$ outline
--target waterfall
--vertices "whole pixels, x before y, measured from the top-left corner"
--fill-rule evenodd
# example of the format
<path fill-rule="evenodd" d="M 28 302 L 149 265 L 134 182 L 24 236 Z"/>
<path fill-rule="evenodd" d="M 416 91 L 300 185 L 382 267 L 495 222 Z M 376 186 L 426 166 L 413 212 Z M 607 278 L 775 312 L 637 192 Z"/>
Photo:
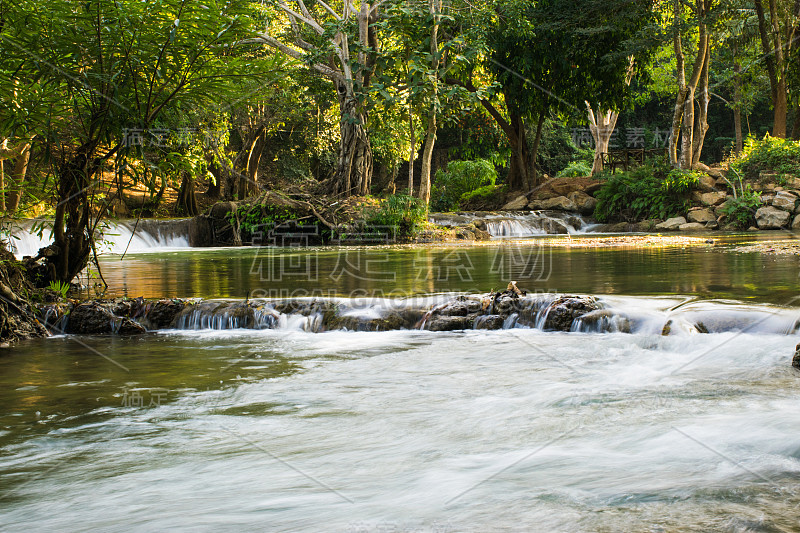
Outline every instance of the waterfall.
<path fill-rule="evenodd" d="M 97 241 L 98 254 L 123 254 L 127 247 L 128 253 L 160 252 L 175 249 L 182 249 L 190 247 L 189 238 L 189 219 L 158 220 L 148 219 L 139 221 L 138 226 L 135 220 L 123 220 L 104 224 L 100 229 L 101 233 Z M 52 220 L 31 219 L 15 222 L 9 227 L 5 228 L 7 246 L 17 258 L 36 255 L 39 249 L 51 243 Z"/>
<path fill-rule="evenodd" d="M 528 213 L 507 212 L 441 213 L 431 213 L 429 219 L 432 223 L 445 226 L 455 226 L 474 223 L 495 238 L 515 238 L 554 234 L 581 234 L 592 230 L 597 225 L 576 214 L 554 211 L 535 211 Z"/>

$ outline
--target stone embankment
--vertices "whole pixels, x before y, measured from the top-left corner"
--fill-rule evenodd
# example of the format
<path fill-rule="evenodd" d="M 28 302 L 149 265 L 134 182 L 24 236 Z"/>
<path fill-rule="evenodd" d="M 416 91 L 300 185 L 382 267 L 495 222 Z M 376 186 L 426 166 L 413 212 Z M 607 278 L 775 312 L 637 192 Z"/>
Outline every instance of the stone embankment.
<path fill-rule="evenodd" d="M 726 205 L 735 199 L 733 187 L 725 178 L 721 170 L 709 168 L 699 181 L 697 189 L 691 193 L 692 206 L 685 214 L 665 220 L 657 219 L 601 225 L 594 230 L 601 232 L 697 231 L 738 229 L 728 221 L 724 213 Z M 553 178 L 530 193 L 517 196 L 504 206 L 502 210 L 539 210 L 548 209 L 591 215 L 598 201 L 593 196 L 603 185 L 599 179 L 587 178 Z M 783 229 L 800 230 L 800 179 L 789 175 L 762 173 L 758 181 L 750 184 L 753 190 L 761 193 L 762 204 L 754 213 L 756 225 L 749 230 L 768 230 Z"/>

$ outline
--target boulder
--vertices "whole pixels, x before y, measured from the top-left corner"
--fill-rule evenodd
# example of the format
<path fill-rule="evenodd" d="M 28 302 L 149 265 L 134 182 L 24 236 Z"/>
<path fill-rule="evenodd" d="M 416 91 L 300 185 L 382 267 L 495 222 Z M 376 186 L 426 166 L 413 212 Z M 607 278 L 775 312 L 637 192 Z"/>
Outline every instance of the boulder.
<path fill-rule="evenodd" d="M 687 217 L 688 222 L 693 223 L 706 223 L 712 221 L 717 221 L 714 213 L 711 209 L 707 208 L 696 208 L 689 211 Z"/>
<path fill-rule="evenodd" d="M 593 214 L 595 207 L 599 201 L 583 191 L 574 191 L 568 195 L 568 199 L 573 203 L 581 214 L 588 215 Z"/>
<path fill-rule="evenodd" d="M 665 230 L 677 230 L 682 225 L 687 223 L 686 218 L 681 216 L 677 217 L 670 218 L 660 224 L 656 225 L 656 229 Z"/>
<path fill-rule="evenodd" d="M 528 205 L 528 201 L 527 196 L 521 195 L 516 198 L 510 201 L 503 206 L 501 210 L 519 210 L 523 209 Z"/>
<path fill-rule="evenodd" d="M 772 206 L 785 211 L 790 212 L 794 212 L 798 198 L 794 195 L 788 192 L 781 191 L 777 193 L 772 201 Z"/>
<path fill-rule="evenodd" d="M 793 367 L 800 369 L 800 344 L 796 345 L 796 350 L 793 357 L 792 364 Z"/>
<path fill-rule="evenodd" d="M 547 308 L 544 312 L 546 317 L 543 326 L 543 330 L 570 331 L 573 323 L 576 319 L 590 312 L 599 310 L 600 306 L 593 297 L 586 297 L 564 296 L 558 298 L 549 304 Z"/>
<path fill-rule="evenodd" d="M 791 216 L 791 214 L 772 206 L 766 206 L 758 209 L 755 216 L 757 225 L 759 229 L 779 229 L 788 223 Z"/>
<path fill-rule="evenodd" d="M 792 230 L 796 231 L 800 230 L 800 215 L 796 215 L 792 223 L 791 228 Z"/>
<path fill-rule="evenodd" d="M 716 179 L 708 175 L 701 175 L 699 179 L 698 185 L 698 189 L 704 193 L 707 193 L 715 191 Z"/>
<path fill-rule="evenodd" d="M 677 228 L 681 231 L 702 231 L 706 229 L 705 224 L 694 222 L 689 222 L 691 223 L 682 224 Z"/>
<path fill-rule="evenodd" d="M 105 306 L 96 302 L 89 302 L 74 307 L 69 315 L 65 332 L 73 334 L 106 334 L 115 333 L 123 335 L 141 334 L 146 332 L 144 327 L 128 318 L 118 316 Z"/>
<path fill-rule="evenodd" d="M 561 196 L 550 199 L 539 201 L 540 209 L 545 210 L 555 209 L 556 210 L 573 211 L 577 211 L 576 205 L 568 198 L 564 196 Z"/>
<path fill-rule="evenodd" d="M 699 195 L 698 200 L 702 205 L 707 206 L 714 206 L 722 204 L 727 199 L 727 193 L 723 191 L 715 191 L 713 192 L 706 192 Z"/>

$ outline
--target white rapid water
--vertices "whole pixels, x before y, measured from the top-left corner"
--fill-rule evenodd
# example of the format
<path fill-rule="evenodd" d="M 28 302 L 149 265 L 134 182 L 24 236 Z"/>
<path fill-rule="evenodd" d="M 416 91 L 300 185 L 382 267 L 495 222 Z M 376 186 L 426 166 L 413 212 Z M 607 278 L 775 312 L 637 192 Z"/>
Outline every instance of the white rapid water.
<path fill-rule="evenodd" d="M 552 234 L 581 234 L 591 231 L 597 224 L 588 221 L 580 215 L 556 211 L 535 211 L 527 213 L 512 212 L 470 213 L 431 213 L 429 219 L 432 223 L 448 226 L 473 223 L 477 222 L 481 228 L 488 232 L 492 237 L 501 238 L 513 238 Z"/>
<path fill-rule="evenodd" d="M 170 331 L 137 339 L 83 340 L 130 369 L 125 373 L 65 338 L 39 342 L 55 361 L 68 360 L 69 373 L 49 373 L 53 391 L 42 386 L 26 394 L 53 396 L 61 402 L 33 417 L 23 405 L 9 424 L 24 426 L 23 437 L 6 440 L 0 462 L 4 482 L 0 511 L 7 530 L 82 531 L 134 530 L 336 532 L 428 532 L 797 531 L 800 503 L 799 375 L 788 364 L 796 336 L 725 332 L 700 335 L 549 333 L 533 330 L 433 333 L 420 331 L 307 333 L 288 325 L 286 330 Z M 161 405 L 123 406 L 123 391 L 160 387 L 165 375 L 169 391 Z M 86 411 L 69 415 L 69 407 L 83 397 Z M 25 357 L 0 359 L 2 367 Z M 47 356 L 31 350 L 39 365 Z"/>
<path fill-rule="evenodd" d="M 163 252 L 172 249 L 182 249 L 190 247 L 188 236 L 188 219 L 176 220 L 140 220 L 137 228 L 135 219 L 107 223 L 101 230 L 102 236 L 98 243 L 98 254 L 123 254 L 127 248 L 129 253 Z M 44 220 L 25 220 L 14 224 L 8 231 L 10 235 L 7 240 L 13 253 L 18 258 L 36 255 L 39 249 L 51 243 L 51 222 Z"/>

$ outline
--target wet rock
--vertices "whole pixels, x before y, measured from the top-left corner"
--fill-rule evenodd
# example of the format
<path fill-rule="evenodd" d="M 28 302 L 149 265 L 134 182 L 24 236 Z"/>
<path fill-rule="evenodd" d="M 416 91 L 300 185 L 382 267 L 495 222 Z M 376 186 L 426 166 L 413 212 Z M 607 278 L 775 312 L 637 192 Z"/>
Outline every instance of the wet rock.
<path fill-rule="evenodd" d="M 185 302 L 178 300 L 160 300 L 155 302 L 149 302 L 142 308 L 142 316 L 138 320 L 143 326 L 150 330 L 170 328 L 174 326 L 178 316 L 186 306 Z"/>
<path fill-rule="evenodd" d="M 499 315 L 485 315 L 476 317 L 474 324 L 474 329 L 481 330 L 496 330 L 503 329 L 505 318 Z"/>
<path fill-rule="evenodd" d="M 193 247 L 208 247 L 213 246 L 215 242 L 214 231 L 214 222 L 211 217 L 203 215 L 198 215 L 190 220 L 188 236 L 189 245 Z"/>
<path fill-rule="evenodd" d="M 694 208 L 689 211 L 687 217 L 688 222 L 700 223 L 704 224 L 711 221 L 716 221 L 716 218 L 712 210 L 708 208 Z"/>
<path fill-rule="evenodd" d="M 146 332 L 145 328 L 129 318 L 116 315 L 106 306 L 97 302 L 90 302 L 75 306 L 70 313 L 66 325 L 66 333 L 75 334 L 109 334 L 114 333 L 124 335 L 140 334 Z"/>
<path fill-rule="evenodd" d="M 432 316 L 425 322 L 425 329 L 431 331 L 453 331 L 473 328 L 473 322 L 475 317 L 467 316 Z"/>
<path fill-rule="evenodd" d="M 570 331 L 573 323 L 577 319 L 593 311 L 599 310 L 600 306 L 594 298 L 590 297 L 566 296 L 562 296 L 550 303 L 544 311 L 545 315 L 543 330 Z"/>
<path fill-rule="evenodd" d="M 792 364 L 793 367 L 800 369 L 800 344 L 796 345 L 796 350 L 793 357 Z"/>
<path fill-rule="evenodd" d="M 572 326 L 576 331 L 601 333 L 612 332 L 617 332 L 630 333 L 632 328 L 631 320 L 625 316 L 617 314 L 608 309 L 601 309 L 599 310 L 590 312 L 580 317 L 577 323 Z M 580 326 L 575 328 L 576 324 Z"/>
<path fill-rule="evenodd" d="M 758 209 L 755 216 L 757 225 L 759 229 L 779 229 L 788 223 L 792 214 L 772 206 L 766 206 Z"/>
<path fill-rule="evenodd" d="M 793 212 L 795 208 L 798 198 L 794 195 L 790 193 L 786 192 L 778 192 L 772 202 L 772 206 L 785 211 L 789 212 Z"/>
<path fill-rule="evenodd" d="M 578 212 L 585 215 L 590 215 L 594 213 L 594 209 L 599 201 L 583 191 L 575 191 L 570 193 L 567 198 L 575 205 Z"/>
<path fill-rule="evenodd" d="M 502 208 L 502 210 L 520 210 L 525 208 L 528 204 L 528 199 L 526 195 L 521 195 L 505 204 Z"/>
<path fill-rule="evenodd" d="M 678 230 L 680 226 L 687 223 L 687 221 L 683 216 L 676 217 L 670 218 L 660 224 L 656 225 L 656 229 L 667 230 Z"/>

